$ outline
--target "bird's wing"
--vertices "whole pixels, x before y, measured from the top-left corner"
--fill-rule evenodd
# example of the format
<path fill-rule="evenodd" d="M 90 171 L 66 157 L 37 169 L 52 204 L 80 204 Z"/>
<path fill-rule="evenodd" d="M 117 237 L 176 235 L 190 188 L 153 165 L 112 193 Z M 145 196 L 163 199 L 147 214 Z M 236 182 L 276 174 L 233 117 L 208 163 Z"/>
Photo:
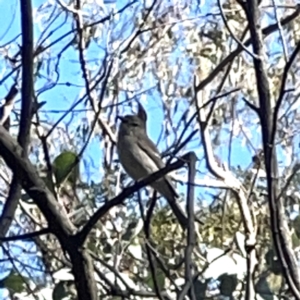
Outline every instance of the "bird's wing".
<path fill-rule="evenodd" d="M 158 167 L 160 169 L 165 167 L 165 165 L 162 160 L 159 152 L 156 146 L 152 141 L 152 140 L 147 137 L 147 139 L 144 138 L 142 143 L 142 141 L 138 139 L 138 146 L 153 160 Z"/>
<path fill-rule="evenodd" d="M 187 219 L 184 213 L 181 208 L 176 201 L 178 194 L 176 190 L 169 177 L 166 175 L 164 178 L 160 179 L 160 182 L 155 182 L 151 185 L 162 194 L 167 200 L 173 212 L 178 219 L 182 227 L 186 229 Z M 159 152 L 157 148 L 153 142 L 146 136 L 147 140 L 142 142 L 138 139 L 137 143 L 138 143 L 139 148 L 143 150 L 158 167 L 160 169 L 166 167 L 162 160 Z"/>
<path fill-rule="evenodd" d="M 141 148 L 154 162 L 158 167 L 160 169 L 164 168 L 165 166 L 164 162 L 163 162 L 159 152 L 156 146 L 152 141 L 152 140 L 147 137 L 147 141 L 143 140 L 143 142 L 142 143 L 139 139 L 138 142 L 137 140 L 139 148 Z M 169 176 L 165 175 L 165 180 L 169 187 L 172 194 L 178 196 L 177 192 L 176 192 L 175 188 L 170 179 Z"/>

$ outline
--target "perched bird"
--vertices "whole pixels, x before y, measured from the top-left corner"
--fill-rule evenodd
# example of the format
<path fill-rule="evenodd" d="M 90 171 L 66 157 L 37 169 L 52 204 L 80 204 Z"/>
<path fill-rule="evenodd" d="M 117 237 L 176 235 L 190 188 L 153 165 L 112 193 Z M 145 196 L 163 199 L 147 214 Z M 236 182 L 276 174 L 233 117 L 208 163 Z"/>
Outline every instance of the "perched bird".
<path fill-rule="evenodd" d="M 121 121 L 119 128 L 117 143 L 117 150 L 120 162 L 128 175 L 136 181 L 146 178 L 151 174 L 165 167 L 165 165 L 162 160 L 159 152 L 155 145 L 148 137 L 146 127 L 147 115 L 141 104 L 139 104 L 138 115 L 127 115 L 123 117 L 119 116 L 118 117 Z M 152 183 L 151 186 L 163 196 L 165 197 L 182 227 L 186 229 L 187 223 L 187 218 L 176 201 L 178 195 L 169 177 L 167 175 Z"/>

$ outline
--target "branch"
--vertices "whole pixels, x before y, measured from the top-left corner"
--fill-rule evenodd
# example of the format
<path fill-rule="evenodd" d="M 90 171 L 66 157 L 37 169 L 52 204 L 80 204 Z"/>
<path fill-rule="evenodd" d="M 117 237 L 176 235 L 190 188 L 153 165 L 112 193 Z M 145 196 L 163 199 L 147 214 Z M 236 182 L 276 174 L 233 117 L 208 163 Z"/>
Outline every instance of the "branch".
<path fill-rule="evenodd" d="M 288 226 L 283 203 L 281 199 L 276 200 L 279 193 L 278 186 L 278 167 L 276 150 L 274 142 L 275 134 L 273 124 L 275 124 L 279 107 L 282 100 L 282 92 L 276 104 L 274 114 L 271 100 L 269 84 L 265 65 L 263 60 L 264 56 L 262 34 L 259 21 L 260 18 L 258 4 L 258 0 L 252 0 L 247 2 L 245 10 L 249 24 L 253 50 L 257 57 L 253 62 L 255 69 L 260 108 L 260 119 L 262 130 L 262 139 L 264 152 L 264 156 L 267 178 L 267 185 L 271 224 L 272 231 L 275 248 L 281 262 L 288 285 L 296 299 L 300 299 L 300 281 L 297 263 L 291 245 Z M 286 74 L 290 66 L 284 69 Z"/>
<path fill-rule="evenodd" d="M 23 157 L 27 157 L 27 150 L 30 138 L 30 129 L 32 114 L 32 101 L 34 92 L 33 89 L 33 24 L 31 0 L 20 0 L 21 16 L 22 38 L 22 93 L 21 112 L 21 116 L 19 128 L 18 141 L 23 149 L 22 153 Z M 14 215 L 17 208 L 19 199 L 21 195 L 21 189 L 16 174 L 14 173 L 7 200 L 6 200 L 0 220 L 0 237 L 4 237 L 9 229 L 13 220 Z"/>
<path fill-rule="evenodd" d="M 195 154 L 191 155 L 189 163 L 188 161 L 189 168 L 189 172 L 188 176 L 191 184 L 188 185 L 188 189 L 187 196 L 188 194 L 187 205 L 187 215 L 188 219 L 187 238 L 187 245 L 185 251 L 185 276 L 186 282 L 190 283 L 189 296 L 191 300 L 196 300 L 195 290 L 193 282 L 193 269 L 194 269 L 192 257 L 193 250 L 195 246 L 196 242 L 195 231 L 195 224 L 194 201 L 194 193 L 195 189 L 193 185 L 196 174 L 196 164 L 197 158 Z"/>
<path fill-rule="evenodd" d="M 43 213 L 48 221 L 51 232 L 55 232 L 59 229 L 63 228 L 65 235 L 72 234 L 76 229 L 68 219 L 66 215 L 63 215 L 62 209 L 59 208 L 59 204 L 44 182 L 40 177 L 28 158 L 22 156 L 23 150 L 2 126 L 0 126 L 0 151 L 1 155 L 9 167 L 16 175 L 21 182 L 23 187 L 30 197 L 35 200 L 36 203 Z"/>
<path fill-rule="evenodd" d="M 57 202 L 55 197 L 47 187 L 45 183 L 39 176 L 36 170 L 27 157 L 22 157 L 24 151 L 2 126 L 0 126 L 0 151 L 1 155 L 7 164 L 17 176 L 17 180 L 21 182 L 23 188 L 35 202 L 47 220 L 49 229 L 58 239 L 64 251 L 69 255 L 73 268 L 73 273 L 75 276 L 75 282 L 78 293 L 78 299 L 83 300 L 93 300 L 97 299 L 97 288 L 92 284 L 95 282 L 92 261 L 89 255 L 82 249 L 82 245 L 78 245 L 77 240 L 73 238 L 76 229 L 67 216 L 62 206 Z"/>
<path fill-rule="evenodd" d="M 48 234 L 50 233 L 50 230 L 47 228 L 46 228 L 38 231 L 24 234 L 15 236 L 7 237 L 0 238 L 1 243 L 2 242 L 6 242 L 22 240 L 32 239 L 38 236 Z"/>
<path fill-rule="evenodd" d="M 277 121 L 279 110 L 283 100 L 283 98 L 286 92 L 285 87 L 289 71 L 297 55 L 300 51 L 300 41 L 299 41 L 290 58 L 286 64 L 283 73 L 282 78 L 280 91 L 278 99 L 275 106 L 274 113 L 273 123 L 272 130 L 271 138 L 274 143 L 275 140 L 276 131 L 277 125 Z"/>
<path fill-rule="evenodd" d="M 153 281 L 154 285 L 154 290 L 157 295 L 158 300 L 163 300 L 164 298 L 161 293 L 161 290 L 158 283 L 156 261 L 154 260 L 154 256 L 149 245 L 149 244 L 151 240 L 151 220 L 154 209 L 157 199 L 157 193 L 158 192 L 154 191 L 152 199 L 150 200 L 150 204 L 146 214 L 146 216 L 145 217 L 144 208 L 141 200 L 140 193 L 138 193 L 138 200 L 141 216 L 143 220 L 144 225 L 143 226 L 146 242 L 145 241 L 146 252 L 149 263 L 149 267 Z"/>
<path fill-rule="evenodd" d="M 225 25 L 225 26 L 233 39 L 242 49 L 243 50 L 251 56 L 249 57 L 255 57 L 255 55 L 249 51 L 246 47 L 235 35 L 232 31 L 229 25 L 224 12 L 223 7 L 220 0 L 217 0 L 220 12 L 221 17 Z"/>
<path fill-rule="evenodd" d="M 150 175 L 144 179 L 134 184 L 134 185 L 124 189 L 120 194 L 111 200 L 110 200 L 105 204 L 97 210 L 97 211 L 90 219 L 82 229 L 76 236 L 77 241 L 80 245 L 84 243 L 88 235 L 100 218 L 101 218 L 114 206 L 122 204 L 126 198 L 127 198 L 137 191 L 149 184 L 164 176 L 168 173 L 177 169 L 181 168 L 186 162 L 190 160 L 191 153 L 188 153 L 182 157 L 175 162 L 166 166 L 166 167 Z"/>
<path fill-rule="evenodd" d="M 243 50 L 242 46 L 238 46 L 236 50 L 231 53 L 213 70 L 207 77 L 197 84 L 196 88 L 196 92 L 200 91 L 202 89 L 210 83 L 220 72 L 227 64 L 234 60 L 236 56 L 240 54 Z M 280 21 L 281 26 L 285 26 L 286 25 L 299 16 L 300 12 L 300 9 L 297 9 L 294 13 L 288 16 Z M 279 28 L 278 23 L 277 23 L 270 25 L 262 30 L 262 32 L 265 37 L 269 35 L 275 31 Z M 251 43 L 251 38 L 249 38 L 244 44 L 245 47 L 250 45 Z"/>
<path fill-rule="evenodd" d="M 252 277 L 256 262 L 255 246 L 256 242 L 256 232 L 253 220 L 252 219 L 253 214 L 251 212 L 249 207 L 245 189 L 240 181 L 228 170 L 226 170 L 218 165 L 215 159 L 209 133 L 209 128 L 204 109 L 201 109 L 204 101 L 201 96 L 201 90 L 200 92 L 195 92 L 195 98 L 196 108 L 198 112 L 198 120 L 200 128 L 202 142 L 204 149 L 205 157 L 208 170 L 216 177 L 221 180 L 226 184 L 227 188 L 231 189 L 235 196 L 236 196 L 238 205 L 241 212 L 246 237 L 245 242 L 245 249 L 247 252 L 247 265 L 249 266 L 248 270 L 248 278 Z M 253 280 L 247 280 L 246 292 L 248 297 L 246 297 L 247 300 L 251 299 L 251 300 L 255 299 L 255 293 Z M 199 82 L 199 78 L 195 76 L 194 83 L 194 90 L 196 91 L 196 87 Z"/>

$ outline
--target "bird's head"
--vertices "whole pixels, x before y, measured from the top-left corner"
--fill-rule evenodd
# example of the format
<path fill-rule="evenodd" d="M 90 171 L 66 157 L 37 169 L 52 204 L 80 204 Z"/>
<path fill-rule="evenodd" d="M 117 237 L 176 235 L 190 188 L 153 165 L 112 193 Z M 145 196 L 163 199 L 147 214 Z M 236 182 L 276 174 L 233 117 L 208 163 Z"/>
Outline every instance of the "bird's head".
<path fill-rule="evenodd" d="M 121 123 L 119 129 L 119 135 L 132 135 L 139 132 L 146 132 L 146 125 L 147 115 L 143 107 L 139 103 L 139 109 L 137 115 L 133 115 L 119 116 L 118 117 L 121 121 Z"/>

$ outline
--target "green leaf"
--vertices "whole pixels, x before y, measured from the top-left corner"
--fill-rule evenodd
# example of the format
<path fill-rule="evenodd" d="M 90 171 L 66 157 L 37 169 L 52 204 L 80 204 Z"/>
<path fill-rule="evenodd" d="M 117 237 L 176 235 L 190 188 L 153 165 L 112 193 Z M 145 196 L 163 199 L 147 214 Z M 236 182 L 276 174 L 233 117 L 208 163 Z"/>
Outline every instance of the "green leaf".
<path fill-rule="evenodd" d="M 72 184 L 76 183 L 77 180 L 79 176 L 79 166 L 77 154 L 73 152 L 67 151 L 65 151 L 56 157 L 53 163 L 54 174 L 56 179 L 56 184 L 59 186 L 67 180 Z"/>
<path fill-rule="evenodd" d="M 298 216 L 294 219 L 293 223 L 293 227 L 295 231 L 296 236 L 299 238 L 300 238 L 300 216 Z"/>
<path fill-rule="evenodd" d="M 270 271 L 277 275 L 283 274 L 282 273 L 282 266 L 274 250 L 272 249 L 271 249 L 266 253 L 265 258 L 266 262 L 268 267 Z"/>
<path fill-rule="evenodd" d="M 53 300 L 72 299 L 72 286 L 75 284 L 71 281 L 61 281 L 57 284 L 56 284 L 55 288 L 54 288 L 52 296 Z"/>
<path fill-rule="evenodd" d="M 300 245 L 300 241 L 299 236 L 295 233 L 297 232 L 293 232 L 291 235 L 291 237 L 293 249 L 299 247 Z"/>
<path fill-rule="evenodd" d="M 222 274 L 218 279 L 220 282 L 220 289 L 221 295 L 230 297 L 233 296 L 233 292 L 234 292 L 237 286 L 238 282 L 237 275 L 232 275 Z"/>
<path fill-rule="evenodd" d="M 155 277 L 157 281 L 158 288 L 161 290 L 164 288 L 165 284 L 165 276 L 164 272 L 160 269 L 157 269 Z M 151 273 L 149 273 L 149 275 L 146 280 L 147 285 L 153 290 L 154 290 L 154 282 L 153 277 Z"/>
<path fill-rule="evenodd" d="M 284 278 L 280 275 L 277 275 L 273 273 L 265 273 L 265 274 L 261 276 L 255 285 L 255 289 L 258 294 L 264 299 L 266 300 L 270 300 L 275 299 L 274 295 L 280 292 Z"/>
<path fill-rule="evenodd" d="M 8 289 L 11 291 L 18 293 L 24 291 L 24 285 L 23 285 L 26 278 L 22 277 L 18 274 L 13 271 L 2 281 L 2 283 L 3 287 Z"/>

